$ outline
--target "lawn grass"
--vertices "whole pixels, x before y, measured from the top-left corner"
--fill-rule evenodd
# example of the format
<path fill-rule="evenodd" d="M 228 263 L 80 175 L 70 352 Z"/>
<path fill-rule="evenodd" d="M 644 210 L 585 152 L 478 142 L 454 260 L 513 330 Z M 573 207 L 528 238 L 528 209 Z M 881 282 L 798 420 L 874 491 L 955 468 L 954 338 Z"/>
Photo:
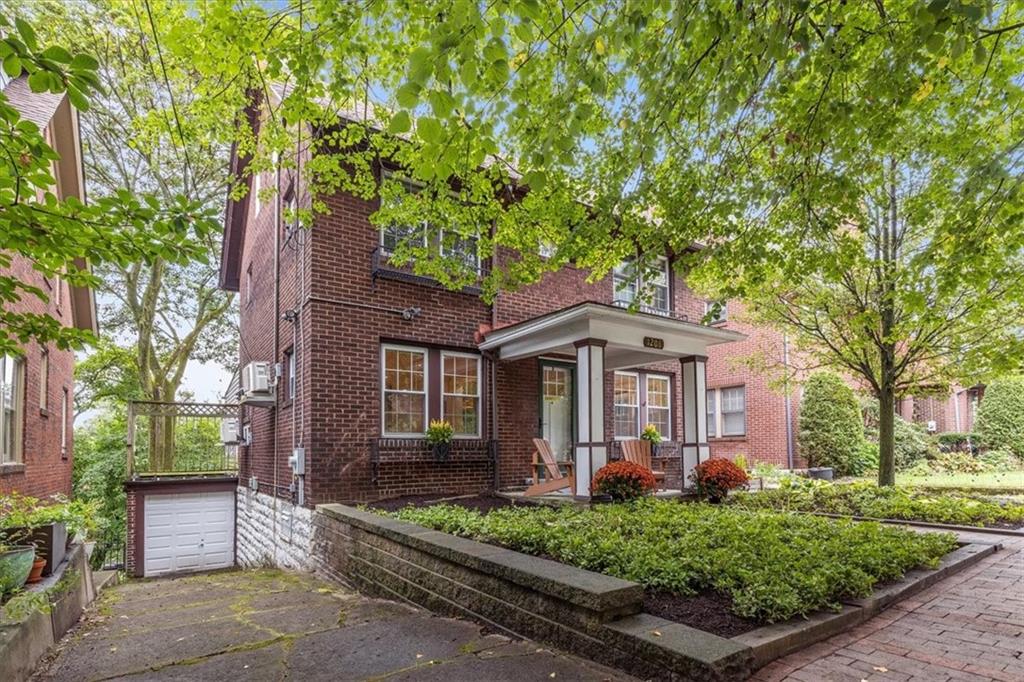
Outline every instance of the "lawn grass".
<path fill-rule="evenodd" d="M 877 584 L 897 579 L 910 569 L 933 565 L 957 545 L 953 534 L 920 534 L 896 527 L 766 511 L 750 511 L 718 505 L 646 499 L 629 504 L 612 504 L 589 507 L 515 507 L 483 513 L 449 505 L 402 509 L 389 514 L 430 528 L 550 558 L 574 566 L 638 582 L 646 588 L 682 595 L 720 593 L 728 596 L 737 615 L 763 622 L 777 622 L 825 608 L 838 608 L 842 599 L 868 596 Z"/>
<path fill-rule="evenodd" d="M 768 509 L 782 511 L 815 512 L 865 517 L 973 526 L 1019 527 L 1024 524 L 1024 504 L 985 496 L 931 488 L 922 489 L 903 486 L 879 487 L 874 482 L 860 481 L 845 483 L 833 483 L 803 479 L 790 479 L 782 482 L 779 488 L 756 492 L 736 494 L 730 498 L 730 504 L 747 509 Z"/>
<path fill-rule="evenodd" d="M 992 489 L 1000 491 L 1019 491 L 1024 494 L 1024 471 L 1015 471 L 974 473 L 941 474 L 936 473 L 925 476 L 915 476 L 907 474 L 897 474 L 897 484 L 906 486 L 929 488 L 948 488 L 968 490 L 979 490 Z"/>

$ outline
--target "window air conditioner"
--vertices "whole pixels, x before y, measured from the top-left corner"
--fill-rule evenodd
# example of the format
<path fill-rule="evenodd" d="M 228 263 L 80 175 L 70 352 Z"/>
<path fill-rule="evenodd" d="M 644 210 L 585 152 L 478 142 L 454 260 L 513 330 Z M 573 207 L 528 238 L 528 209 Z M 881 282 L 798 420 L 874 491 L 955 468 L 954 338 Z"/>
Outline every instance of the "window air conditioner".
<path fill-rule="evenodd" d="M 269 394 L 271 389 L 270 372 L 270 363 L 266 362 L 252 362 L 244 367 L 241 378 L 242 388 L 243 392 L 247 395 L 258 394 Z"/>
<path fill-rule="evenodd" d="M 221 439 L 224 445 L 233 445 L 239 443 L 239 426 L 237 417 L 222 418 L 221 425 Z"/>

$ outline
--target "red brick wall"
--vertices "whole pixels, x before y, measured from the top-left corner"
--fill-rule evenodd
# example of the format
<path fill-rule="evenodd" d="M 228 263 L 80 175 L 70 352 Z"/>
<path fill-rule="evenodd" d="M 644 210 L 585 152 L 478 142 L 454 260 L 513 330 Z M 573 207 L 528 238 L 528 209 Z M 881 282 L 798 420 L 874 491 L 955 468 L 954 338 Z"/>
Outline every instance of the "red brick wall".
<path fill-rule="evenodd" d="M 44 498 L 58 493 L 70 496 L 73 454 L 72 411 L 74 353 L 56 348 L 51 344 L 48 348 L 48 363 L 47 406 L 45 410 L 40 407 L 42 346 L 33 342 L 23 348 L 25 368 L 21 399 L 23 409 L 22 434 L 22 465 L 0 467 L 0 495 L 15 491 L 38 498 Z M 11 307 L 13 311 L 47 314 L 69 327 L 73 324 L 70 303 L 70 293 L 66 284 L 58 279 L 48 281 L 22 257 L 14 255 L 11 265 L 3 271 L 48 293 L 50 301 L 46 303 L 30 294 L 25 294 L 20 302 Z M 68 394 L 67 427 L 67 446 L 65 456 L 61 454 L 61 405 L 65 388 Z M 61 306 L 57 305 L 57 287 L 62 287 Z"/>
<path fill-rule="evenodd" d="M 730 300 L 728 307 L 728 321 L 722 326 L 748 335 L 747 340 L 710 347 L 708 355 L 707 384 L 709 389 L 744 386 L 746 394 L 746 435 L 710 438 L 712 456 L 734 458 L 742 453 L 751 466 L 757 461 L 773 463 L 782 467 L 787 467 L 787 440 L 785 395 L 783 389 L 771 385 L 780 375 L 761 369 L 754 369 L 747 363 L 752 360 L 768 367 L 781 365 L 783 358 L 783 342 L 781 333 L 765 327 L 753 325 L 744 319 L 745 311 L 741 304 Z M 795 458 L 797 453 L 795 445 L 799 394 L 795 389 L 792 393 L 792 423 Z"/>

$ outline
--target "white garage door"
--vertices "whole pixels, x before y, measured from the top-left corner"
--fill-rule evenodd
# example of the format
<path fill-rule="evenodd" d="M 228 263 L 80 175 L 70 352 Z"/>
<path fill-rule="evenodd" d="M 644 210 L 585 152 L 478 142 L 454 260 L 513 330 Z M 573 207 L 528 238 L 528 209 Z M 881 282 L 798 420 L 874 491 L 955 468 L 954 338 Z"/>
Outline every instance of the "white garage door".
<path fill-rule="evenodd" d="M 232 566 L 234 562 L 234 549 L 235 503 L 233 490 L 216 492 L 147 495 L 144 504 L 144 576 L 152 576 L 177 572 L 207 570 Z"/>

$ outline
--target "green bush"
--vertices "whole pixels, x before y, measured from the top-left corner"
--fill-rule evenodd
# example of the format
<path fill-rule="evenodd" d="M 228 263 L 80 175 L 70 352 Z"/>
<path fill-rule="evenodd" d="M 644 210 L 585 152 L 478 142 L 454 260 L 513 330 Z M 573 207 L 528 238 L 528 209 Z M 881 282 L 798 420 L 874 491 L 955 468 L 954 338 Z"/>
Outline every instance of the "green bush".
<path fill-rule="evenodd" d="M 984 464 L 986 471 L 999 472 L 1005 472 L 1017 470 L 1021 467 L 1021 461 L 1008 450 L 990 450 L 978 456 L 978 460 Z"/>
<path fill-rule="evenodd" d="M 458 507 L 405 508 L 391 515 L 429 527 L 532 554 L 547 556 L 566 564 L 638 582 L 646 587 L 688 595 L 712 589 L 730 596 L 734 613 L 765 622 L 776 622 L 824 608 L 839 609 L 842 599 L 868 596 L 876 584 L 895 580 L 917 566 L 935 566 L 939 558 L 957 546 L 952 533 L 920 534 L 897 527 L 768 512 L 749 512 L 719 505 L 689 504 L 645 498 L 633 503 L 600 505 L 593 507 L 515 507 L 495 510 L 485 515 Z"/>
<path fill-rule="evenodd" d="M 851 463 L 849 474 L 855 476 L 862 476 L 870 472 L 876 472 L 879 467 L 879 447 L 877 443 L 865 440 L 862 443 L 857 455 Z"/>
<path fill-rule="evenodd" d="M 896 416 L 894 420 L 894 452 L 896 469 L 902 471 L 910 468 L 922 461 L 937 456 L 937 449 L 930 440 L 925 429 L 918 425 Z"/>
<path fill-rule="evenodd" d="M 956 474 L 961 473 L 972 474 L 983 473 L 994 470 L 984 460 L 963 452 L 942 452 L 929 463 L 929 469 L 934 472 L 946 474 Z"/>
<path fill-rule="evenodd" d="M 1014 525 L 1024 524 L 1024 504 L 1009 503 L 1000 504 L 987 498 L 956 493 L 921 490 L 899 486 L 880 487 L 870 482 L 834 484 L 821 481 L 793 479 L 785 482 L 778 488 L 755 493 L 739 493 L 729 500 L 731 504 L 750 509 L 769 509 L 782 511 L 818 512 L 867 517 L 979 526 Z"/>
<path fill-rule="evenodd" d="M 976 452 L 979 439 L 976 433 L 972 433 L 947 432 L 935 434 L 935 440 L 940 451 L 945 452 L 968 452 L 972 454 Z"/>
<path fill-rule="evenodd" d="M 798 441 L 801 453 L 810 467 L 824 466 L 833 467 L 839 475 L 852 474 L 864 441 L 863 422 L 858 401 L 853 391 L 837 374 L 830 372 L 815 372 L 806 380 L 800 408 Z"/>
<path fill-rule="evenodd" d="M 1010 450 L 1017 458 L 1024 459 L 1024 375 L 1001 378 L 994 380 L 985 387 L 984 395 L 978 406 L 976 429 L 982 443 L 986 448 Z"/>

